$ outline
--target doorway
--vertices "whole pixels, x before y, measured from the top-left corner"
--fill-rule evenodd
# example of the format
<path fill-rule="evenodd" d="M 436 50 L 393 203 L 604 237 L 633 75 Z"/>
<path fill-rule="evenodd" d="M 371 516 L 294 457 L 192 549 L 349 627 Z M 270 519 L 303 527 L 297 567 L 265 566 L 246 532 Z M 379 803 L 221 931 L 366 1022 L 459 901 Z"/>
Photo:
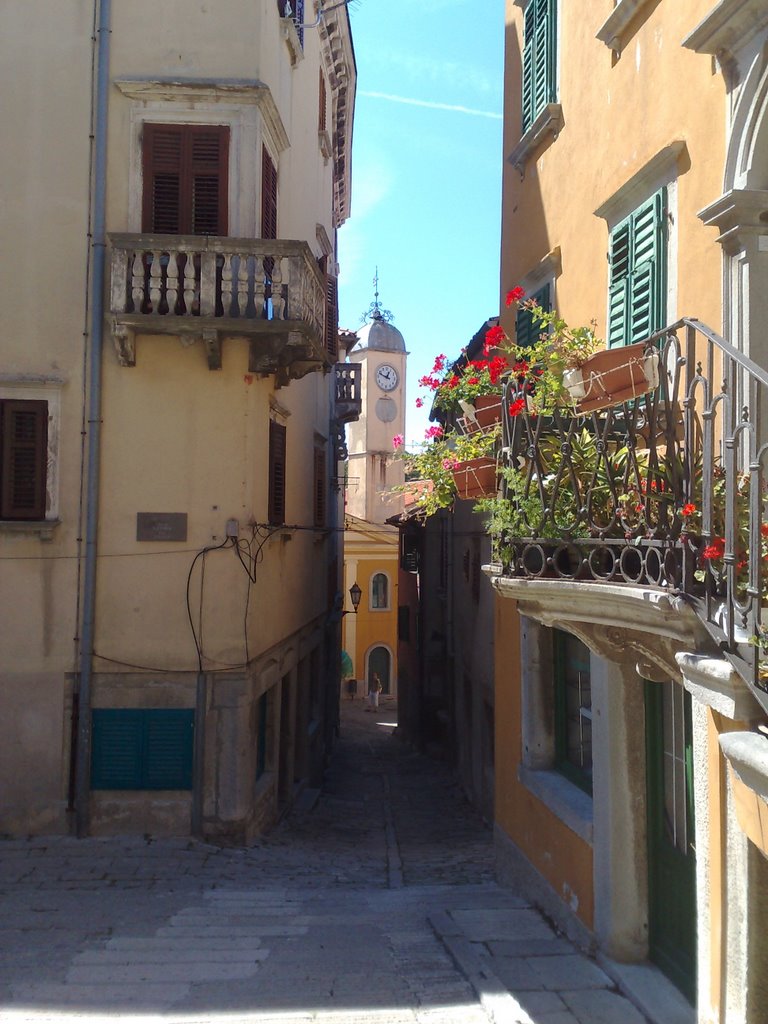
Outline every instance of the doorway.
<path fill-rule="evenodd" d="M 661 683 L 645 682 L 647 775 L 648 889 L 649 957 L 694 1004 L 696 990 L 696 898 L 694 836 L 691 698 L 682 686 L 669 680 Z"/>
<path fill-rule="evenodd" d="M 382 687 L 383 694 L 391 694 L 391 666 L 392 660 L 390 652 L 385 646 L 376 646 L 369 652 L 368 659 L 367 684 L 370 685 L 374 673 L 378 674 Z"/>

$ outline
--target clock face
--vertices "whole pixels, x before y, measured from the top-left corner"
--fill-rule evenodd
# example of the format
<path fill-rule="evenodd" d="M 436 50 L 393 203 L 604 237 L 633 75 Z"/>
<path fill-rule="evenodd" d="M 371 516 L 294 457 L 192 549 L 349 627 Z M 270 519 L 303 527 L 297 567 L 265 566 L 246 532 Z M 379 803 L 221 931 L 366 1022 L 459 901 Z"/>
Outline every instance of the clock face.
<path fill-rule="evenodd" d="M 392 391 L 397 385 L 399 380 L 397 370 L 393 367 L 387 364 L 382 364 L 377 368 L 375 376 L 376 382 L 381 389 L 385 391 Z"/>

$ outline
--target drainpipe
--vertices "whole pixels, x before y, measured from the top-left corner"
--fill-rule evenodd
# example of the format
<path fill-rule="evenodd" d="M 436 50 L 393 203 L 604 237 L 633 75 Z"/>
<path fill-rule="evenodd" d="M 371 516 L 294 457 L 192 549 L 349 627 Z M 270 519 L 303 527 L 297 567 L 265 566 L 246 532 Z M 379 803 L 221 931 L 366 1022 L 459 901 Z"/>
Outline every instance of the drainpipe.
<path fill-rule="evenodd" d="M 88 424 L 88 443 L 83 604 L 82 611 L 79 690 L 79 712 L 75 795 L 77 834 L 81 837 L 88 833 L 89 817 L 91 735 L 91 688 L 94 627 L 101 427 L 102 362 L 106 247 L 106 182 L 107 134 L 111 19 L 111 0 L 100 0 L 97 39 L 96 106 L 94 124 L 94 182 L 92 252 L 90 358 Z"/>

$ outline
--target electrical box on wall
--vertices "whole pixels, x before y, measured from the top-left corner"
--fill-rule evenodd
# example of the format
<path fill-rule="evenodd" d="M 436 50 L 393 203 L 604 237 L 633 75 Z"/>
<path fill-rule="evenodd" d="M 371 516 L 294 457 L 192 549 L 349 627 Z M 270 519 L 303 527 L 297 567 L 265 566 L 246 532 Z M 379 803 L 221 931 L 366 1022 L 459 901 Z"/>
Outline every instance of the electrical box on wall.
<path fill-rule="evenodd" d="M 232 518 L 227 520 L 226 525 L 226 537 L 236 538 L 239 534 L 239 523 L 237 519 Z"/>

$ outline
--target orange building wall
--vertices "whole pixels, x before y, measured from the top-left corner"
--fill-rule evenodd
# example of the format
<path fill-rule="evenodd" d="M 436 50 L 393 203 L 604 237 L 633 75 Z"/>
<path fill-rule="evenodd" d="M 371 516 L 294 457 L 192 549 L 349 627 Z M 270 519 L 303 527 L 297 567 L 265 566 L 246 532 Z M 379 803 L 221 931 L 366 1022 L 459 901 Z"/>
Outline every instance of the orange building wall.
<path fill-rule="evenodd" d="M 591 931 L 594 921 L 593 859 L 591 846 L 570 830 L 517 779 L 522 747 L 520 691 L 520 629 L 517 603 L 509 599 L 497 598 L 495 612 L 495 672 L 496 678 L 495 711 L 496 786 L 495 819 L 497 828 L 501 829 Z"/>

